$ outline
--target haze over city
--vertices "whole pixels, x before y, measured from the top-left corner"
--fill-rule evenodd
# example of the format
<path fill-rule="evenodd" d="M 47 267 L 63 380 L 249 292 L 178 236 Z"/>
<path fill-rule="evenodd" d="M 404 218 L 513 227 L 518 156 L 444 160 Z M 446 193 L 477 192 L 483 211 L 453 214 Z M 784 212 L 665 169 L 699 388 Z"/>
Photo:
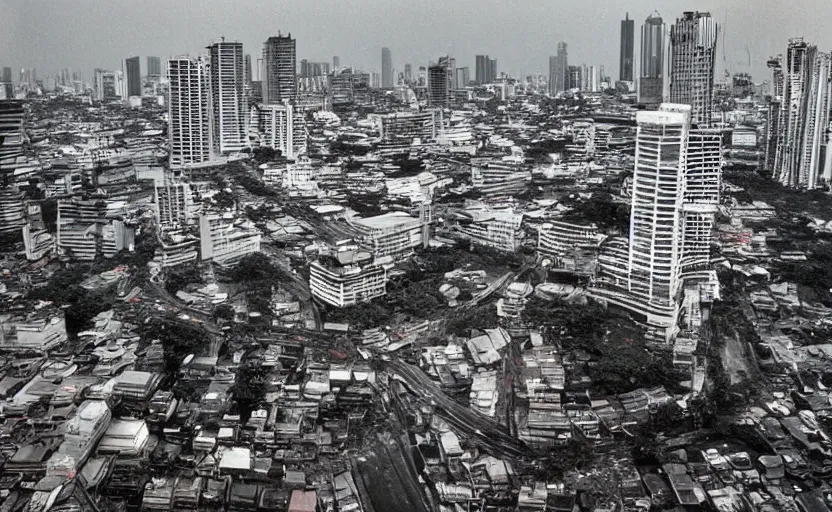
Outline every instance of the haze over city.
<path fill-rule="evenodd" d="M 43 72 L 54 72 L 63 67 L 81 68 L 88 74 L 95 67 L 114 67 L 127 55 L 158 55 L 164 58 L 187 53 L 194 55 L 222 36 L 242 42 L 246 53 L 258 54 L 264 40 L 280 31 L 297 39 L 297 57 L 321 62 L 340 54 L 342 63 L 368 70 L 380 70 L 379 51 L 384 46 L 391 48 L 394 68 L 401 71 L 405 62 L 423 65 L 438 55 L 450 54 L 466 65 L 472 65 L 475 54 L 486 53 L 497 59 L 502 70 L 516 75 L 547 72 L 547 60 L 561 40 L 568 42 L 571 60 L 604 66 L 607 72 L 617 72 L 618 24 L 626 12 L 639 24 L 656 9 L 668 24 L 686 10 L 709 11 L 720 25 L 725 22 L 725 61 L 731 71 L 749 71 L 756 76 L 764 73 L 767 56 L 782 52 L 782 41 L 799 35 L 823 48 L 832 48 L 832 33 L 827 28 L 832 15 L 832 3 L 825 0 L 798 0 L 799 8 L 784 9 L 782 2 L 767 1 L 604 1 L 522 0 L 515 2 L 488 0 L 431 0 L 416 2 L 373 0 L 307 2 L 303 1 L 241 0 L 166 1 L 88 0 L 77 2 L 38 0 L 0 0 L 0 62 L 15 67 L 37 68 Z M 717 73 L 724 69 L 720 42 Z M 746 46 L 752 57 L 751 68 L 747 64 Z"/>

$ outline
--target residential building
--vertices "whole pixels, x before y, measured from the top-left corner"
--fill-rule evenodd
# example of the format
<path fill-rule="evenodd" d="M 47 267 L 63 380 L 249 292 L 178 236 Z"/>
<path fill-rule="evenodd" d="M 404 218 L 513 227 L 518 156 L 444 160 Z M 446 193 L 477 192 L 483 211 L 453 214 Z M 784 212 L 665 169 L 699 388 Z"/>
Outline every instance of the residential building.
<path fill-rule="evenodd" d="M 468 67 L 463 67 L 461 68 L 457 68 L 456 73 L 457 88 L 464 88 L 469 84 L 470 80 L 470 71 Z"/>
<path fill-rule="evenodd" d="M 0 351 L 30 351 L 44 353 L 68 341 L 63 312 L 58 311 L 54 312 L 38 312 L 26 317 L 0 317 Z"/>
<path fill-rule="evenodd" d="M 281 105 L 274 104 L 262 105 L 260 109 L 260 122 L 261 144 L 280 151 L 285 158 L 294 158 L 297 154 L 305 153 L 307 148 L 307 137 L 306 122 L 303 110 L 287 100 Z"/>
<path fill-rule="evenodd" d="M 714 77 L 714 72 L 718 32 L 718 26 L 709 13 L 685 12 L 682 18 L 678 18 L 670 31 L 670 87 L 669 102 L 677 104 L 686 104 L 692 106 L 691 117 L 692 123 L 702 126 L 709 126 L 712 120 Z"/>
<path fill-rule="evenodd" d="M 261 79 L 263 83 L 263 104 L 281 104 L 285 100 L 294 100 L 297 96 L 297 87 L 296 72 L 297 68 L 296 57 L 296 42 L 290 35 L 284 36 L 280 35 L 271 37 L 264 43 L 263 56 L 263 74 Z"/>
<path fill-rule="evenodd" d="M 638 100 L 640 104 L 653 105 L 659 105 L 662 100 L 664 84 L 664 59 L 666 27 L 661 17 L 656 13 L 647 17 L 641 29 L 640 74 L 638 84 Z"/>
<path fill-rule="evenodd" d="M 310 289 L 314 297 L 326 303 L 336 307 L 344 307 L 368 301 L 386 295 L 386 285 L 388 281 L 387 267 L 372 262 L 370 256 L 367 252 L 362 253 L 357 247 L 345 246 L 330 255 L 323 255 L 310 265 Z"/>
<path fill-rule="evenodd" d="M 405 64 L 404 71 L 404 80 L 409 82 L 412 78 L 412 65 L 410 64 Z"/>
<path fill-rule="evenodd" d="M 126 224 L 123 220 L 126 214 L 123 203 L 109 202 L 103 199 L 89 199 L 71 198 L 58 200 L 57 227 L 57 248 L 59 256 L 72 260 L 93 261 L 97 256 L 112 257 L 121 250 L 132 250 L 134 243 L 134 229 Z"/>
<path fill-rule="evenodd" d="M 471 242 L 487 246 L 501 251 L 514 252 L 519 248 L 521 241 L 521 229 L 523 214 L 517 213 L 511 208 L 493 208 L 479 202 L 473 202 L 457 213 L 457 223 L 455 227 L 455 232 Z"/>
<path fill-rule="evenodd" d="M 95 96 L 98 101 L 104 101 L 113 99 L 119 97 L 117 86 L 117 79 L 116 72 L 97 68 L 94 72 L 94 90 Z"/>
<path fill-rule="evenodd" d="M 606 237 L 599 233 L 596 225 L 578 224 L 562 221 L 551 221 L 543 224 L 538 229 L 538 240 L 537 251 L 539 256 L 550 259 L 552 268 L 588 275 L 595 272 L 600 245 Z"/>
<path fill-rule="evenodd" d="M 781 116 L 780 111 L 782 106 L 784 85 L 782 64 L 783 60 L 783 55 L 768 58 L 767 65 L 772 71 L 771 91 L 768 96 L 766 122 L 765 141 L 765 151 L 763 169 L 770 171 L 774 171 L 776 159 L 780 138 L 780 120 Z"/>
<path fill-rule="evenodd" d="M 245 54 L 244 59 L 244 85 L 250 86 L 253 80 L 251 54 Z"/>
<path fill-rule="evenodd" d="M 566 85 L 568 65 L 567 44 L 564 42 L 559 42 L 557 49 L 557 55 L 549 58 L 549 95 L 554 96 L 566 90 Z"/>
<path fill-rule="evenodd" d="M 382 60 L 381 67 L 382 70 L 381 75 L 381 87 L 385 89 L 391 89 L 394 85 L 392 57 L 389 48 L 386 47 L 382 48 L 381 59 Z"/>
<path fill-rule="evenodd" d="M 0 100 L 0 188 L 6 187 L 12 184 L 14 180 L 13 176 L 17 159 L 23 155 L 23 147 L 24 137 L 23 122 L 25 114 L 24 101 L 16 100 Z"/>
<path fill-rule="evenodd" d="M 283 175 L 282 186 L 285 188 L 299 188 L 307 186 L 314 181 L 315 169 L 308 157 L 302 155 L 296 162 L 287 164 L 285 172 Z"/>
<path fill-rule="evenodd" d="M 0 233 L 10 233 L 19 232 L 25 226 L 26 218 L 26 211 L 24 199 L 25 194 L 11 187 L 8 187 L 0 189 Z M 3 179 L 7 179 L 4 174 Z"/>
<path fill-rule="evenodd" d="M 191 222 L 195 216 L 197 207 L 194 202 L 193 191 L 188 183 L 167 183 L 163 185 L 157 185 L 154 189 L 157 227 L 164 228 L 174 227 L 187 224 Z"/>
<path fill-rule="evenodd" d="M 168 101 L 170 156 L 169 161 L 171 169 L 179 169 L 209 163 L 213 158 L 213 125 L 209 108 L 210 94 L 208 64 L 203 58 L 178 57 L 168 61 L 169 97 Z"/>
<path fill-rule="evenodd" d="M 774 145 L 773 175 L 781 184 L 791 187 L 812 189 L 832 179 L 832 155 L 828 150 L 829 136 L 828 132 L 830 101 L 830 54 L 817 51 L 816 46 L 807 44 L 802 38 L 790 39 L 785 59 L 781 65 L 780 61 L 770 62 L 773 74 L 775 92 L 772 103 L 780 108 L 770 108 L 769 122 L 772 126 L 769 150 Z"/>
<path fill-rule="evenodd" d="M 481 85 L 495 82 L 497 77 L 497 59 L 492 59 L 487 55 L 477 55 L 475 61 L 475 77 L 477 84 Z"/>
<path fill-rule="evenodd" d="M 260 251 L 261 234 L 257 229 L 247 223 L 238 224 L 230 213 L 225 215 L 200 215 L 199 220 L 200 244 L 200 254 L 202 262 L 209 260 L 221 266 L 231 266 L 237 263 L 245 256 Z"/>
<path fill-rule="evenodd" d="M 620 47 L 619 76 L 620 81 L 632 82 L 634 78 L 634 20 L 629 19 L 629 14 L 627 13 L 624 20 L 621 21 Z"/>
<path fill-rule="evenodd" d="M 126 59 L 124 62 L 125 67 L 124 72 L 126 77 L 127 93 L 127 97 L 134 96 L 142 96 L 142 84 L 140 64 L 140 57 L 137 56 Z"/>
<path fill-rule="evenodd" d="M 147 76 L 151 78 L 158 78 L 162 75 L 161 60 L 159 57 L 151 56 L 146 56 L 147 70 Z"/>
<path fill-rule="evenodd" d="M 213 135 L 215 140 L 214 149 L 222 154 L 237 153 L 247 146 L 246 105 L 245 96 L 243 50 L 242 43 L 222 40 L 213 44 L 209 48 L 210 55 L 211 113 L 213 128 Z"/>
<path fill-rule="evenodd" d="M 370 87 L 370 77 L 369 73 L 358 72 L 350 68 L 344 68 L 333 71 L 327 78 L 329 102 L 334 105 L 353 102 L 357 96 L 367 93 Z"/>
<path fill-rule="evenodd" d="M 416 138 L 424 141 L 437 139 L 436 119 L 437 115 L 435 110 L 426 110 L 422 112 L 398 112 L 387 114 L 371 114 L 367 116 L 374 123 L 381 139 L 386 142 L 401 140 L 410 142 Z"/>
<path fill-rule="evenodd" d="M 530 169 L 518 164 L 486 160 L 472 160 L 472 186 L 484 197 L 508 196 L 520 194 L 526 191 L 531 179 Z"/>
<path fill-rule="evenodd" d="M 385 258 L 400 261 L 412 255 L 415 249 L 423 244 L 423 224 L 421 220 L 404 212 L 391 212 L 372 217 L 364 218 L 354 218 L 350 221 L 365 237 L 365 241 L 372 249 L 374 261 L 381 261 Z"/>
<path fill-rule="evenodd" d="M 340 59 L 338 56 L 334 56 L 333 59 L 333 71 L 337 70 L 340 66 Z"/>

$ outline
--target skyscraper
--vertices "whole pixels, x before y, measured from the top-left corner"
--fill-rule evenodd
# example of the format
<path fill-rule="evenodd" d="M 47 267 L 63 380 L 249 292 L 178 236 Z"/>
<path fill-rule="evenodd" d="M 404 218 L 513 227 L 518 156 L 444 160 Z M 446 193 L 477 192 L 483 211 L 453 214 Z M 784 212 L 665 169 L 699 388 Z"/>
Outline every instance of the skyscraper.
<path fill-rule="evenodd" d="M 461 68 L 457 68 L 456 72 L 457 74 L 457 81 L 458 87 L 463 88 L 467 86 L 470 81 L 470 72 L 468 67 L 463 67 Z"/>
<path fill-rule="evenodd" d="M 496 82 L 497 74 L 497 59 L 491 59 L 486 56 L 487 60 L 486 72 L 487 78 L 487 83 L 492 83 Z"/>
<path fill-rule="evenodd" d="M 169 97 L 168 103 L 169 123 L 168 133 L 170 146 L 170 168 L 176 169 L 209 162 L 212 157 L 212 125 L 209 106 L 210 90 L 210 81 L 207 62 L 202 58 L 177 57 L 168 61 Z"/>
<path fill-rule="evenodd" d="M 768 97 L 767 108 L 767 118 L 765 136 L 765 151 L 763 168 L 772 172 L 775 168 L 776 157 L 779 144 L 780 128 L 780 111 L 783 98 L 783 89 L 784 85 L 782 64 L 784 55 L 780 54 L 775 57 L 770 57 L 767 62 L 767 66 L 772 70 L 772 75 L 771 86 Z"/>
<path fill-rule="evenodd" d="M 268 104 L 282 104 L 284 100 L 293 100 L 297 98 L 296 59 L 296 41 L 291 38 L 291 34 L 284 36 L 278 35 L 270 38 L 265 42 L 263 52 L 263 61 L 264 73 L 262 77 L 263 87 L 263 103 Z"/>
<path fill-rule="evenodd" d="M 427 72 L 427 81 L 429 102 L 431 106 L 443 108 L 448 106 L 450 98 L 449 93 L 450 80 L 449 71 L 449 57 L 441 57 L 437 63 L 429 66 Z"/>
<path fill-rule="evenodd" d="M 127 96 L 142 96 L 142 85 L 140 65 L 140 57 L 136 56 L 125 60 L 125 74 L 127 82 Z"/>
<path fill-rule="evenodd" d="M 404 78 L 407 82 L 408 81 L 412 79 L 412 65 L 410 64 L 405 64 L 404 71 Z"/>
<path fill-rule="evenodd" d="M 718 204 L 721 175 L 721 135 L 718 131 L 696 128 L 691 125 L 691 105 L 662 104 L 658 111 L 640 111 L 636 113 L 637 126 L 635 166 L 633 180 L 629 242 L 624 253 L 617 253 L 627 261 L 605 266 L 601 280 L 616 286 L 594 289 L 594 295 L 638 313 L 646 318 L 648 324 L 663 330 L 668 341 L 675 335 L 679 309 L 678 292 L 686 274 L 706 267 L 709 263 L 710 241 Z"/>
<path fill-rule="evenodd" d="M 246 85 L 250 85 L 253 79 L 252 74 L 252 69 L 251 54 L 245 54 L 244 59 L 244 82 Z"/>
<path fill-rule="evenodd" d="M 490 83 L 496 82 L 496 66 L 497 62 L 496 59 L 492 59 L 487 55 L 477 55 L 475 61 L 475 77 L 476 83 L 480 85 Z"/>
<path fill-rule="evenodd" d="M 692 105 L 691 120 L 694 124 L 709 125 L 712 119 L 712 109 L 715 59 L 718 33 L 718 26 L 709 13 L 685 12 L 682 18 L 677 19 L 670 32 L 670 103 Z"/>
<path fill-rule="evenodd" d="M 621 21 L 620 48 L 620 76 L 619 80 L 632 82 L 634 80 L 633 65 L 634 41 L 634 20 L 630 20 L 627 12 L 625 19 Z"/>
<path fill-rule="evenodd" d="M 2 80 L 0 80 L 4 83 L 12 83 L 12 68 L 10 67 L 3 67 L 2 70 Z"/>
<path fill-rule="evenodd" d="M 658 14 L 652 14 L 646 19 L 641 29 L 640 74 L 638 88 L 638 102 L 644 104 L 653 104 L 658 105 L 662 100 L 664 76 L 663 66 L 664 62 L 664 41 L 666 29 L 662 19 Z"/>
<path fill-rule="evenodd" d="M 381 65 L 382 70 L 381 87 L 387 89 L 393 87 L 393 74 L 392 57 L 389 48 L 385 47 L 382 48 L 381 57 L 382 62 Z"/>
<path fill-rule="evenodd" d="M 337 70 L 340 66 L 340 60 L 338 56 L 334 56 L 333 59 L 333 70 Z"/>
<path fill-rule="evenodd" d="M 557 55 L 549 58 L 549 92 L 550 96 L 554 96 L 566 89 L 566 77 L 568 69 L 567 44 L 564 42 L 559 42 L 557 50 Z"/>
<path fill-rule="evenodd" d="M 9 67 L 2 67 L 2 76 L 0 76 L 0 99 L 11 99 L 14 97 L 12 77 L 12 69 Z"/>
<path fill-rule="evenodd" d="M 147 68 L 147 77 L 155 77 L 157 78 L 161 76 L 161 58 L 152 56 L 146 56 Z"/>
<path fill-rule="evenodd" d="M 215 149 L 221 153 L 239 152 L 247 145 L 246 106 L 244 89 L 244 74 L 243 47 L 242 43 L 223 41 L 213 43 L 209 48 L 210 60 L 211 102 L 213 130 L 215 141 Z"/>
<path fill-rule="evenodd" d="M 768 64 L 773 68 L 774 90 L 774 99 L 779 109 L 770 112 L 769 123 L 776 123 L 776 146 L 773 169 L 773 177 L 786 186 L 812 189 L 817 187 L 821 181 L 832 182 L 832 154 L 828 151 L 829 137 L 827 133 L 830 103 L 830 68 L 832 64 L 830 54 L 817 51 L 816 46 L 807 44 L 802 38 L 794 38 L 789 41 L 783 69 L 780 62 Z M 772 116 L 776 113 L 777 120 L 772 122 Z"/>
<path fill-rule="evenodd" d="M 96 68 L 94 74 L 94 89 L 97 100 L 101 101 L 113 99 L 119 96 L 117 88 L 117 81 L 115 72 Z"/>

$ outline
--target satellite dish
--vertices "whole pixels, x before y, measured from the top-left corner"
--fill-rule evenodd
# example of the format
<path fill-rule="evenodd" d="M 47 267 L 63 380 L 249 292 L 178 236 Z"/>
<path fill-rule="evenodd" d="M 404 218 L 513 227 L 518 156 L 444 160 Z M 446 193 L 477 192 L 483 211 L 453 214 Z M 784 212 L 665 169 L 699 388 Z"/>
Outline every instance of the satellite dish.
<path fill-rule="evenodd" d="M 194 358 L 194 354 L 188 354 L 183 360 L 181 366 L 183 367 L 187 366 L 192 362 Z"/>

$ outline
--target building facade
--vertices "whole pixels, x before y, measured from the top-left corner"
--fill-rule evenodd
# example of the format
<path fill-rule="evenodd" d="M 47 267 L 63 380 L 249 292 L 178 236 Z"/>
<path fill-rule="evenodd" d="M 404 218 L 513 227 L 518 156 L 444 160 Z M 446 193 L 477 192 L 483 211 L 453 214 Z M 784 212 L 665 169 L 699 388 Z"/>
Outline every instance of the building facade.
<path fill-rule="evenodd" d="M 682 18 L 678 18 L 670 31 L 670 85 L 669 102 L 676 104 L 686 104 L 691 106 L 691 123 L 703 126 L 709 126 L 712 120 L 715 58 L 717 45 L 718 26 L 709 13 L 685 12 Z"/>
<path fill-rule="evenodd" d="M 142 96 L 142 84 L 140 64 L 140 57 L 136 56 L 137 57 L 132 57 L 125 60 L 125 68 L 124 72 L 126 77 L 127 96 Z"/>
<path fill-rule="evenodd" d="M 388 47 L 383 47 L 381 53 L 381 87 L 388 90 L 394 86 L 393 67 L 391 53 Z"/>
<path fill-rule="evenodd" d="M 326 303 L 336 307 L 344 307 L 368 301 L 386 295 L 386 285 L 388 280 L 387 271 L 384 266 L 373 264 L 360 265 L 356 264 L 341 265 L 333 258 L 322 258 L 310 264 L 310 289 L 314 297 Z"/>
<path fill-rule="evenodd" d="M 568 66 L 567 44 L 564 42 L 559 42 L 557 49 L 557 55 L 549 58 L 549 92 L 550 96 L 554 96 L 566 90 L 566 86 Z"/>
<path fill-rule="evenodd" d="M 287 100 L 283 105 L 262 105 L 260 109 L 260 122 L 261 144 L 280 151 L 285 158 L 293 158 L 299 154 L 305 153 L 307 149 L 307 136 L 306 123 L 303 109 L 297 107 Z"/>
<path fill-rule="evenodd" d="M 441 57 L 437 63 L 428 67 L 428 92 L 429 102 L 432 107 L 444 108 L 449 106 L 450 98 L 450 59 L 447 57 Z"/>
<path fill-rule="evenodd" d="M 159 78 L 162 74 L 161 60 L 159 57 L 151 56 L 146 56 L 147 70 L 147 76 L 151 78 Z"/>

